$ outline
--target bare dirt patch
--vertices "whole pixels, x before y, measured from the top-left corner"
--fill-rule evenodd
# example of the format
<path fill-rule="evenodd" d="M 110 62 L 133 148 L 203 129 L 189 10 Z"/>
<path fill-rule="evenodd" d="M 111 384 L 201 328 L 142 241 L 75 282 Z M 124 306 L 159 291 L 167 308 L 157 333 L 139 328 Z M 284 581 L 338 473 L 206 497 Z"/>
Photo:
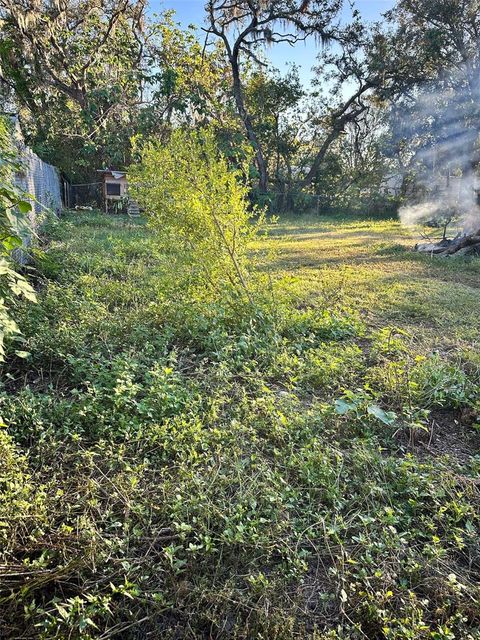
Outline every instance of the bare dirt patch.
<path fill-rule="evenodd" d="M 432 457 L 443 457 L 447 456 L 459 464 L 463 465 L 468 464 L 473 456 L 480 454 L 480 433 L 476 431 L 472 423 L 472 416 L 466 411 L 450 411 L 438 409 L 432 412 L 429 431 L 419 433 L 409 444 L 416 455 Z"/>

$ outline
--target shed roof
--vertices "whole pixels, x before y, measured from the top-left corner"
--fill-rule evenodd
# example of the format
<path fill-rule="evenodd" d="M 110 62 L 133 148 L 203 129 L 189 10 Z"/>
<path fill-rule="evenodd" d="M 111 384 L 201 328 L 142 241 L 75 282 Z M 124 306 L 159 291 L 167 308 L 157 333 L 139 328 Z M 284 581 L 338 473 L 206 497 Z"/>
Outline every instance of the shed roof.
<path fill-rule="evenodd" d="M 126 176 L 126 171 L 122 171 L 107 169 L 99 169 L 96 171 L 105 175 L 109 174 L 110 175 L 115 179 L 119 179 L 127 177 Z"/>

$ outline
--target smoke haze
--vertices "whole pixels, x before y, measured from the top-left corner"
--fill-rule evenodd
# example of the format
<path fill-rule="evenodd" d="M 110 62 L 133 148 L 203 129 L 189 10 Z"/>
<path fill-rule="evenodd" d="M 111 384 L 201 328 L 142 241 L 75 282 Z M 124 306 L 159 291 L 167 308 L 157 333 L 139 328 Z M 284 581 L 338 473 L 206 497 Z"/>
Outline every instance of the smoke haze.
<path fill-rule="evenodd" d="M 468 233 L 480 229 L 480 208 L 479 203 L 480 181 L 477 175 L 477 167 L 479 159 L 480 93 L 480 72 L 473 70 L 472 65 L 465 65 L 459 70 L 448 74 L 415 96 L 415 101 L 401 126 L 403 135 L 412 146 L 411 168 L 414 176 L 413 185 L 407 198 L 407 204 L 400 209 L 399 214 L 402 223 L 411 226 L 431 221 L 442 223 L 451 218 L 457 221 L 463 232 Z"/>

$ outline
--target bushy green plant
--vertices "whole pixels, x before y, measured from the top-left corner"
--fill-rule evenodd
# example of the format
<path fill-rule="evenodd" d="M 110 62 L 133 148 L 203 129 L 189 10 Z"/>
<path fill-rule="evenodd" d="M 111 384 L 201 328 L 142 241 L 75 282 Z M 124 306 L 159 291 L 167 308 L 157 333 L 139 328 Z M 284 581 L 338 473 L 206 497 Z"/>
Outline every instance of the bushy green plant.
<path fill-rule="evenodd" d="M 416 403 L 422 406 L 431 406 L 453 408 L 464 406 L 478 394 L 478 387 L 479 375 L 469 377 L 458 363 L 442 359 L 438 354 L 428 357 L 418 357 L 415 365 L 412 369 L 410 375 L 410 386 Z"/>
<path fill-rule="evenodd" d="M 144 147 L 141 163 L 130 171 L 129 180 L 132 185 L 132 194 L 146 211 L 162 249 L 170 258 L 170 276 L 174 282 L 195 290 L 208 289 L 216 293 L 225 292 L 227 286 L 244 300 L 253 303 L 253 288 L 250 263 L 247 253 L 248 244 L 257 234 L 262 220 L 248 206 L 248 189 L 240 169 L 233 169 L 218 149 L 213 133 L 208 129 L 195 133 L 176 130 L 167 145 L 152 143 Z"/>
<path fill-rule="evenodd" d="M 11 259 L 11 252 L 22 245 L 22 236 L 25 231 L 25 215 L 31 211 L 31 205 L 24 193 L 13 185 L 13 171 L 18 165 L 15 151 L 11 143 L 11 134 L 9 125 L 5 118 L 0 118 L 0 362 L 5 359 L 5 341 L 10 338 L 19 338 L 19 329 L 11 314 L 11 309 L 17 297 L 23 297 L 31 301 L 36 301 L 34 290 L 23 276 L 19 273 Z M 16 353 L 21 356 L 25 353 L 20 350 Z"/>
<path fill-rule="evenodd" d="M 370 384 L 381 389 L 391 402 L 395 402 L 399 406 L 413 405 L 429 409 L 434 408 L 458 409 L 463 406 L 468 406 L 478 394 L 478 384 L 479 376 L 478 371 L 468 376 L 458 363 L 451 361 L 443 360 L 436 354 L 428 356 L 404 357 L 396 361 L 388 361 L 370 369 L 367 377 Z"/>

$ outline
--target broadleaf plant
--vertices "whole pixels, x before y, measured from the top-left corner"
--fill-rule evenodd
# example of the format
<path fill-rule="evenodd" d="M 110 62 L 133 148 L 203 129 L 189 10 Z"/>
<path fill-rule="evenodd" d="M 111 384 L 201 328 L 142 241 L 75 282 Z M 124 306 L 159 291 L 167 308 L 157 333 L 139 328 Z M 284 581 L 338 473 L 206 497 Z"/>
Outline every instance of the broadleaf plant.
<path fill-rule="evenodd" d="M 22 246 L 22 236 L 27 226 L 26 217 L 32 210 L 32 205 L 27 194 L 14 185 L 13 180 L 14 171 L 18 168 L 18 160 L 12 144 L 8 120 L 0 118 L 0 362 L 4 361 L 5 355 L 6 341 L 13 338 L 20 337 L 20 331 L 10 312 L 16 299 L 21 297 L 36 303 L 35 291 L 26 279 L 17 269 L 17 265 L 12 257 L 12 251 Z"/>

